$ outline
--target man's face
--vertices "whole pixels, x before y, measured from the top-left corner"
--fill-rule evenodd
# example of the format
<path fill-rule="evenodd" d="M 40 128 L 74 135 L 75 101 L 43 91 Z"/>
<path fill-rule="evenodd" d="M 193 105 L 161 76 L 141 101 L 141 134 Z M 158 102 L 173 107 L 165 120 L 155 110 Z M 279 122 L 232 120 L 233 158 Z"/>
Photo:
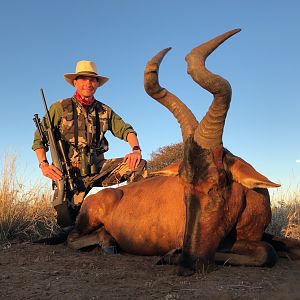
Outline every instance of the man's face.
<path fill-rule="evenodd" d="M 88 98 L 94 95 L 96 91 L 99 86 L 99 83 L 97 78 L 88 76 L 78 76 L 74 81 L 74 85 L 78 92 L 82 97 Z"/>

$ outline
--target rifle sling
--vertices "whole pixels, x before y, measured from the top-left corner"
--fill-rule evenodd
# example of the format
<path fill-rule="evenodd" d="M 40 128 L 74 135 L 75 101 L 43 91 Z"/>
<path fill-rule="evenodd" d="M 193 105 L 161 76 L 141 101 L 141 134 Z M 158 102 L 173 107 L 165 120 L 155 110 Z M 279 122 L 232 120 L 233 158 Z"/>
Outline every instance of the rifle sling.
<path fill-rule="evenodd" d="M 75 149 L 78 149 L 78 115 L 77 110 L 75 106 L 75 104 L 72 100 L 73 117 L 74 123 L 74 133 L 75 145 Z"/>
<path fill-rule="evenodd" d="M 93 140 L 94 147 L 97 147 L 100 135 L 100 127 L 99 112 L 96 104 L 95 106 L 95 115 L 96 113 L 95 123 L 96 131 L 94 135 Z"/>

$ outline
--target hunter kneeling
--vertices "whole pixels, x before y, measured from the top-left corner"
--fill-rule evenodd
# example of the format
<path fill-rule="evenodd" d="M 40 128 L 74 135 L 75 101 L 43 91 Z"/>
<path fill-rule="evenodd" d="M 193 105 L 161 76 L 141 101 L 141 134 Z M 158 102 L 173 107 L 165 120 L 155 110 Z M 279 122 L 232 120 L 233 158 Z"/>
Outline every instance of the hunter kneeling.
<path fill-rule="evenodd" d="M 142 159 L 141 151 L 136 133 L 132 126 L 126 122 L 107 105 L 95 99 L 94 95 L 98 88 L 108 81 L 108 77 L 99 76 L 95 63 L 91 61 L 78 61 L 75 73 L 64 74 L 65 80 L 77 89 L 71 98 L 60 100 L 53 104 L 48 111 L 43 92 L 42 92 L 46 113 L 40 124 L 37 114 L 34 120 L 37 126 L 32 147 L 36 154 L 42 174 L 53 181 L 54 193 L 53 204 L 57 212 L 57 223 L 62 228 L 73 225 L 83 200 L 85 196 L 93 186 L 108 186 L 125 181 L 136 181 L 142 177 L 146 176 L 146 161 Z M 104 154 L 109 148 L 105 133 L 109 130 L 115 136 L 127 142 L 133 150 L 123 158 L 104 159 Z M 49 163 L 46 154 L 49 145 L 53 164 Z"/>

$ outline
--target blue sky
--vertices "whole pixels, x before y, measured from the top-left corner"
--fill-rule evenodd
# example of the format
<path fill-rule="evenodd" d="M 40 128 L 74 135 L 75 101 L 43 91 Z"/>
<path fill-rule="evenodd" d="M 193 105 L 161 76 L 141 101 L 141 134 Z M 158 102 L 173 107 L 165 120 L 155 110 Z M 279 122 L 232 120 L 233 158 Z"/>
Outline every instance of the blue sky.
<path fill-rule="evenodd" d="M 160 83 L 187 104 L 199 120 L 204 115 L 212 99 L 211 95 L 195 84 L 186 72 L 185 55 L 195 46 L 231 29 L 238 28 L 243 29 L 215 51 L 206 62 L 208 68 L 226 78 L 231 83 L 233 91 L 232 101 L 226 122 L 223 139 L 224 144 L 230 151 L 251 163 L 254 167 L 272 180 L 281 183 L 285 189 L 299 184 L 300 164 L 299 112 L 300 26 L 300 2 L 296 0 L 207 1 L 191 0 L 180 1 L 174 0 L 92 0 L 88 1 L 66 0 L 41 1 L 35 0 L 17 1 L 13 0 L 1 3 L 0 26 L 1 46 L 0 50 L 1 70 L 0 74 L 2 115 L 0 119 L 1 136 L 0 151 L 2 159 L 8 153 L 16 153 L 18 168 L 26 178 L 39 178 L 40 174 L 34 153 L 31 149 L 34 127 L 32 119 L 34 113 L 44 114 L 40 91 L 42 86 L 49 105 L 58 99 L 66 98 L 73 94 L 73 87 L 64 80 L 63 73 L 75 72 L 75 63 L 79 60 L 86 59 L 95 61 L 101 74 L 110 78 L 109 82 L 97 91 L 96 98 L 109 105 L 137 130 L 145 159 L 160 147 L 181 141 L 181 133 L 177 122 L 169 112 L 145 93 L 143 86 L 143 72 L 146 62 L 162 48 L 173 47 L 162 63 L 160 71 Z M 107 157 L 119 157 L 130 151 L 127 144 L 108 135 L 110 151 Z"/>

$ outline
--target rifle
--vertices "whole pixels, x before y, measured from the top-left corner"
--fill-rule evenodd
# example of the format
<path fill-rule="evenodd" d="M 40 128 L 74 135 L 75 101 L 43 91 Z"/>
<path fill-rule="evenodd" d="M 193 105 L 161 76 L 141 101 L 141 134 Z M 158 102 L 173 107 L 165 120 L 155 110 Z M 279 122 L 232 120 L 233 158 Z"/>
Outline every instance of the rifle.
<path fill-rule="evenodd" d="M 44 94 L 43 89 L 41 89 L 41 93 L 46 113 L 45 117 L 47 129 L 46 132 L 43 131 L 41 126 L 40 121 L 38 114 L 35 114 L 33 119 L 36 126 L 38 130 L 43 144 L 46 149 L 50 148 L 50 151 L 53 165 L 62 171 L 63 175 L 61 181 L 56 181 L 54 185 L 55 185 L 57 192 L 54 197 L 53 204 L 55 206 L 63 203 L 66 199 L 66 192 L 68 191 L 77 193 L 77 187 L 74 181 L 71 166 L 64 149 L 62 140 L 56 136 L 53 125 L 51 121 L 50 115 Z"/>

